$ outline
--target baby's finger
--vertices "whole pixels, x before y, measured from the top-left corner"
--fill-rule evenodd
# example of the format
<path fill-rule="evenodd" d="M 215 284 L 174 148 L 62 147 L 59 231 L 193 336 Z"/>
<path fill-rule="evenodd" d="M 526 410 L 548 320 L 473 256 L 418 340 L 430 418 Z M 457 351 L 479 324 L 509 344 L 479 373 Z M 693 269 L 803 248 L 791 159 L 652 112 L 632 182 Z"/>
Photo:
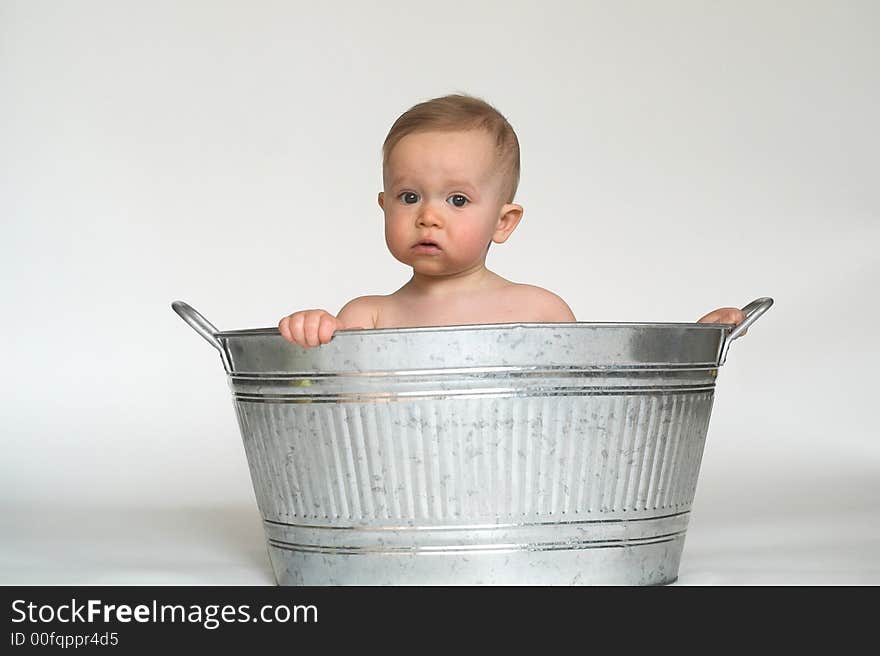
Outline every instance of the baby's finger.
<path fill-rule="evenodd" d="M 290 331 L 290 316 L 286 316 L 280 320 L 278 325 L 279 331 L 283 338 L 288 341 L 292 342 L 294 341 Z"/>
<path fill-rule="evenodd" d="M 319 324 L 324 313 L 317 311 L 313 311 L 308 313 L 307 313 L 304 319 L 304 335 L 307 346 L 318 346 L 320 343 L 318 333 Z"/>
<path fill-rule="evenodd" d="M 304 320 L 303 313 L 298 312 L 290 316 L 289 327 L 293 341 L 297 344 L 304 347 L 307 345 L 304 335 L 303 320 Z"/>
<path fill-rule="evenodd" d="M 326 314 L 321 317 L 318 330 L 318 337 L 321 344 L 329 343 L 337 327 L 337 319 L 331 315 Z"/>

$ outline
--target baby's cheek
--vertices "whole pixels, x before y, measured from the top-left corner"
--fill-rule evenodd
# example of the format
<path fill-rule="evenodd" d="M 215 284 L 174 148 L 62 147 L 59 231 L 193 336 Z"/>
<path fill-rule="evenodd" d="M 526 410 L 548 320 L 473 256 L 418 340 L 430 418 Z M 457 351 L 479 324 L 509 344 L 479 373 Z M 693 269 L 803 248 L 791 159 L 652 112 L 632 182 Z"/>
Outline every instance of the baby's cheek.
<path fill-rule="evenodd" d="M 405 242 L 405 231 L 398 225 L 394 223 L 386 222 L 385 231 L 386 244 L 393 254 L 397 255 L 403 253 Z"/>
<path fill-rule="evenodd" d="M 385 241 L 388 245 L 390 247 L 394 246 L 400 243 L 400 238 L 401 230 L 399 225 L 393 222 L 387 221 L 385 223 Z"/>
<path fill-rule="evenodd" d="M 480 257 L 485 253 L 487 244 L 491 241 L 491 236 L 477 226 L 471 227 L 463 228 L 458 237 L 457 242 L 463 251 L 467 252 L 470 257 Z"/>

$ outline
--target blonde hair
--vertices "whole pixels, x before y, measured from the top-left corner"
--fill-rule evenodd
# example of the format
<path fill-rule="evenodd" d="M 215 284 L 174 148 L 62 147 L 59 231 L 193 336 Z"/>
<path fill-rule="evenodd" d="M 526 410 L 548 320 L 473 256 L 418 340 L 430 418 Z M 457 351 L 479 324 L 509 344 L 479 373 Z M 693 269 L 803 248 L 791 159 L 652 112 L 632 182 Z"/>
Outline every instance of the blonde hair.
<path fill-rule="evenodd" d="M 403 137 L 416 132 L 484 129 L 494 138 L 496 146 L 496 161 L 503 173 L 502 197 L 506 203 L 513 202 L 520 176 L 520 153 L 518 139 L 512 127 L 503 115 L 482 99 L 465 94 L 451 94 L 416 104 L 400 116 L 393 124 L 383 144 L 383 168 L 387 166 L 392 150 Z"/>

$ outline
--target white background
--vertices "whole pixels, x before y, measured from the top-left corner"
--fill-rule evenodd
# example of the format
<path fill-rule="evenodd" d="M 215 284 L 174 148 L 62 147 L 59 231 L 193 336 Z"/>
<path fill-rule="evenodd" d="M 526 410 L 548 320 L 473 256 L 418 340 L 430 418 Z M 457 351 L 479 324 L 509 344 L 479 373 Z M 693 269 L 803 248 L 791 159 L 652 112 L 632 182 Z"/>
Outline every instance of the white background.
<path fill-rule="evenodd" d="M 218 355 L 170 310 L 171 300 L 187 300 L 221 329 L 273 326 L 286 313 L 311 306 L 337 310 L 354 295 L 390 293 L 409 275 L 385 248 L 376 194 L 381 190 L 381 143 L 396 117 L 417 102 L 456 91 L 480 96 L 506 114 L 521 140 L 523 221 L 508 243 L 491 249 L 488 266 L 504 277 L 549 288 L 566 299 L 580 321 L 694 321 L 710 310 L 772 295 L 777 302 L 732 349 L 721 373 L 678 584 L 880 584 L 880 447 L 877 428 L 880 130 L 880 10 L 876 2 L 339 2 L 21 1 L 0 3 L 0 266 L 2 270 L 2 454 L 0 468 L 0 583 L 274 583 L 231 399 Z"/>

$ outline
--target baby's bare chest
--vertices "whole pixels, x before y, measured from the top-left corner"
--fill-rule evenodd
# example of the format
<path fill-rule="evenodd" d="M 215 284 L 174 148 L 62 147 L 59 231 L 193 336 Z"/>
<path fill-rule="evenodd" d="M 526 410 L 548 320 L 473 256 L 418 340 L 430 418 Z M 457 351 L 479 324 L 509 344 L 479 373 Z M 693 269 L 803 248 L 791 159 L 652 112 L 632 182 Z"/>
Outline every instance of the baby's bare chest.
<path fill-rule="evenodd" d="M 524 295 L 507 292 L 493 293 L 457 298 L 420 298 L 416 299 L 388 297 L 379 310 L 377 328 L 502 323 L 537 321 L 535 310 Z"/>

